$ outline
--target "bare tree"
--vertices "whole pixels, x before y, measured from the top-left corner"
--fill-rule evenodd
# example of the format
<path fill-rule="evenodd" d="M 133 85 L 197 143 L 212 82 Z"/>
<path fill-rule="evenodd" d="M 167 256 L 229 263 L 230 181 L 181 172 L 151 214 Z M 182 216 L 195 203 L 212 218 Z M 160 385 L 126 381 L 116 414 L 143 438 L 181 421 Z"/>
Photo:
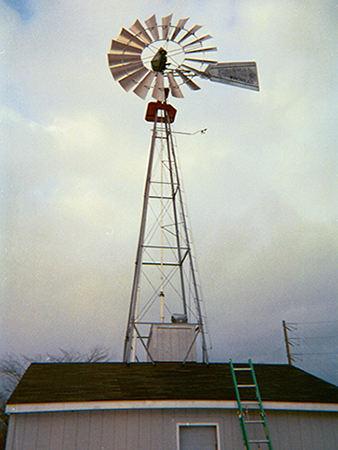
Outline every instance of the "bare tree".
<path fill-rule="evenodd" d="M 22 359 L 14 357 L 13 355 L 7 355 L 7 357 L 0 360 L 0 450 L 4 449 L 5 445 L 7 430 L 8 418 L 5 412 L 5 404 L 7 400 L 19 382 L 25 371 L 27 366 Z"/>
<path fill-rule="evenodd" d="M 23 360 L 19 358 L 17 358 L 12 355 L 7 355 L 7 357 L 0 360 L 0 387 L 1 385 L 0 395 L 1 399 L 7 399 L 13 391 L 19 382 L 23 375 L 27 367 L 27 363 Z"/>
<path fill-rule="evenodd" d="M 108 351 L 104 347 L 96 346 L 91 349 L 86 353 L 82 353 L 78 351 L 73 349 L 69 350 L 60 349 L 58 354 L 52 354 L 48 353 L 43 355 L 39 354 L 32 358 L 31 357 L 23 356 L 23 359 L 30 364 L 30 363 L 35 362 L 53 362 L 57 363 L 78 362 L 86 362 L 93 363 L 110 361 L 112 359 Z M 1 374 L 1 368 L 0 370 L 0 376 Z"/>
<path fill-rule="evenodd" d="M 95 346 L 86 353 L 82 353 L 76 350 L 68 350 L 60 349 L 57 354 L 38 354 L 34 357 L 7 355 L 0 359 L 0 450 L 4 450 L 7 430 L 8 417 L 5 413 L 5 404 L 24 374 L 29 365 L 34 362 L 45 362 L 58 363 L 81 362 L 94 363 L 112 361 L 112 356 L 105 347 Z"/>

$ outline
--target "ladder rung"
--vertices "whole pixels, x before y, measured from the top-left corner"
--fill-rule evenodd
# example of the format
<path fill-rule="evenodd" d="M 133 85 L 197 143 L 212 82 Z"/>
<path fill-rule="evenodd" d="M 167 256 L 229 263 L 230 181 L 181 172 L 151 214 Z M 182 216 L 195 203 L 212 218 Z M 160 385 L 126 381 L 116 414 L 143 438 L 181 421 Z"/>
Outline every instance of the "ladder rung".
<path fill-rule="evenodd" d="M 243 400 L 241 401 L 242 405 L 245 405 L 256 404 L 254 405 L 258 404 L 259 406 L 259 402 L 257 401 L 253 401 L 255 400 L 251 401 Z"/>
<path fill-rule="evenodd" d="M 250 420 L 248 421 L 244 421 L 246 425 L 247 424 L 261 424 L 265 422 L 262 420 Z"/>
<path fill-rule="evenodd" d="M 237 385 L 238 388 L 256 388 L 256 385 L 254 384 L 246 384 L 241 385 Z"/>
<path fill-rule="evenodd" d="M 268 440 L 249 440 L 249 443 L 258 443 L 256 444 L 265 443 L 270 443 L 270 441 Z"/>
<path fill-rule="evenodd" d="M 251 371 L 251 368 L 250 367 L 246 368 L 245 367 L 241 367 L 235 368 L 234 366 L 233 370 L 236 371 Z"/>

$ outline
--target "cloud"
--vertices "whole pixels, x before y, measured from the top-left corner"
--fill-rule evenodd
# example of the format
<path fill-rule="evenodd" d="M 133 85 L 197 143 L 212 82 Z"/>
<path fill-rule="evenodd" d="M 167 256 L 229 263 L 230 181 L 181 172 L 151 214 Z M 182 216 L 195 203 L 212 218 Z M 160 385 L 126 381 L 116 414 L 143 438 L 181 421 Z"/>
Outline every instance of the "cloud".
<path fill-rule="evenodd" d="M 222 360 L 232 357 L 277 361 L 285 357 L 281 321 L 328 319 L 337 315 L 335 303 L 337 260 L 337 135 L 336 126 L 338 93 L 334 81 L 337 70 L 337 9 L 332 1 L 302 3 L 292 0 L 278 4 L 269 0 L 192 2 L 129 2 L 126 9 L 117 1 L 71 3 L 61 0 L 50 4 L 38 1 L 33 3 L 34 14 L 24 23 L 17 18 L 14 7 L 30 8 L 29 3 L 1 4 L 5 52 L 0 54 L 6 75 L 3 81 L 1 132 L 4 149 L 2 156 L 3 223 L 6 253 L 3 261 L 7 275 L 2 314 L 4 324 L 2 346 L 16 352 L 39 347 L 41 353 L 46 348 L 94 344 L 98 341 L 121 348 L 127 314 L 137 241 L 151 126 L 143 120 L 147 104 L 131 93 L 125 93 L 112 77 L 107 66 L 106 55 L 112 38 L 116 38 L 122 26 L 129 27 L 138 17 L 142 22 L 156 12 L 158 19 L 174 11 L 174 21 L 190 15 L 189 25 L 204 24 L 203 33 L 211 33 L 218 48 L 216 56 L 220 61 L 257 60 L 261 87 L 260 93 L 199 80 L 202 89 L 196 93 L 184 88 L 185 100 L 169 99 L 178 110 L 174 130 L 190 132 L 208 127 L 206 135 L 175 136 L 210 325 L 215 359 Z"/>

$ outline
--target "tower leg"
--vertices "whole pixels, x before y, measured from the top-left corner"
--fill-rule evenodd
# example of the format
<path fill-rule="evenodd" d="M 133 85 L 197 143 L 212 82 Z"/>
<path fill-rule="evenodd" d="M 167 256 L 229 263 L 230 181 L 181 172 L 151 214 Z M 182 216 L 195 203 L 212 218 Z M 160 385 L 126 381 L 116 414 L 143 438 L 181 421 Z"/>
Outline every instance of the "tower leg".
<path fill-rule="evenodd" d="M 156 111 L 154 120 L 148 164 L 145 187 L 140 229 L 135 266 L 131 298 L 125 342 L 124 347 L 124 351 L 123 362 L 130 362 L 132 347 L 133 345 L 133 360 L 135 360 L 136 352 L 136 340 L 135 319 L 135 314 L 138 302 L 138 297 L 142 259 L 142 251 L 143 247 L 147 216 L 149 195 L 155 146 L 158 111 Z"/>

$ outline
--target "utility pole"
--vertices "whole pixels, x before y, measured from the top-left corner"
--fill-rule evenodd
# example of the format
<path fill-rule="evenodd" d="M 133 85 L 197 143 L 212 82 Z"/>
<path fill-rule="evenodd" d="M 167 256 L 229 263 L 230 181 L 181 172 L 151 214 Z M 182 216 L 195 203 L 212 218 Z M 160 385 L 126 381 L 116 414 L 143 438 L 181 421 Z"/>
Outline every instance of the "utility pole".
<path fill-rule="evenodd" d="M 283 325 L 284 335 L 286 347 L 287 356 L 288 360 L 288 364 L 291 365 L 292 365 L 292 359 L 290 349 L 290 343 L 288 337 L 288 330 L 289 330 L 285 321 L 284 319 L 282 323 Z"/>

